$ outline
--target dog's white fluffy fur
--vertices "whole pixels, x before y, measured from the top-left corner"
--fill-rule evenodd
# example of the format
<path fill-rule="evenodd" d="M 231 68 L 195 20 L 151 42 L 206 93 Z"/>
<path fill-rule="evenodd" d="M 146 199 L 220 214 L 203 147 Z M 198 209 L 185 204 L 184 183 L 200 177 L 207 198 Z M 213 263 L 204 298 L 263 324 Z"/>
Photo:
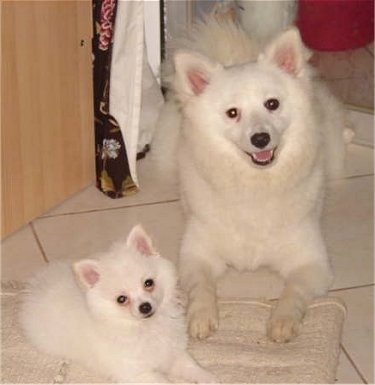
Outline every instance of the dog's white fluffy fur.
<path fill-rule="evenodd" d="M 167 382 L 171 379 L 181 379 L 192 382 L 207 382 L 213 380 L 213 376 L 197 365 L 186 350 L 187 336 L 183 312 L 179 299 L 175 268 L 171 262 L 160 257 L 153 248 L 151 240 L 140 226 L 136 226 L 131 231 L 126 241 L 114 244 L 108 252 L 98 254 L 70 265 L 62 263 L 53 263 L 31 280 L 28 293 L 24 297 L 20 313 L 20 321 L 26 335 L 32 343 L 42 351 L 81 363 L 93 372 L 118 382 Z"/>
<path fill-rule="evenodd" d="M 228 22 L 209 19 L 198 27 L 199 33 L 181 44 L 184 49 L 174 49 L 174 73 L 170 82 L 168 101 L 161 113 L 154 152 L 159 153 L 158 145 L 162 144 L 163 168 L 168 171 L 168 165 L 177 162 L 168 158 L 168 152 L 179 159 L 178 165 L 182 200 L 186 215 L 186 227 L 182 242 L 179 264 L 181 279 L 189 297 L 188 317 L 190 335 L 203 338 L 211 334 L 219 325 L 216 297 L 216 281 L 230 267 L 242 270 L 266 266 L 278 272 L 285 280 L 285 287 L 273 312 L 267 328 L 271 339 L 280 342 L 288 341 L 296 335 L 305 310 L 312 298 L 325 294 L 332 281 L 332 273 L 320 227 L 320 219 L 327 175 L 337 175 L 342 166 L 344 155 L 344 118 L 340 104 L 317 79 L 308 63 L 310 52 L 303 46 L 298 30 L 291 28 L 276 38 L 260 51 L 256 44 L 238 26 Z"/>

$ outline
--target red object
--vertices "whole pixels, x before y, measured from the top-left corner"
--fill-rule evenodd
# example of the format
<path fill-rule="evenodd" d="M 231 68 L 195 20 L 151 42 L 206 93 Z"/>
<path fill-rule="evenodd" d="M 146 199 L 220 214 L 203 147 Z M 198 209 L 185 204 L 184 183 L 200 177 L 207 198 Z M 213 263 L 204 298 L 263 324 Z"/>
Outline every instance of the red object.
<path fill-rule="evenodd" d="M 309 47 L 316 50 L 327 51 L 339 51 L 358 48 L 366 45 L 374 40 L 374 0 L 299 0 L 298 4 L 297 25 L 299 27 L 303 41 Z"/>

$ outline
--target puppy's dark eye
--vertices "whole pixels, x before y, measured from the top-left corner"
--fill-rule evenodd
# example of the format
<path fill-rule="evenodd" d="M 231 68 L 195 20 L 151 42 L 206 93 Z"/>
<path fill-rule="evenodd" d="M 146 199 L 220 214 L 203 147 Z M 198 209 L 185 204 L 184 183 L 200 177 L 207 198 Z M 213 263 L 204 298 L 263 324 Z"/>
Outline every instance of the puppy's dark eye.
<path fill-rule="evenodd" d="M 270 111 L 274 111 L 278 109 L 280 105 L 280 103 L 278 99 L 272 98 L 265 101 L 264 106 Z"/>
<path fill-rule="evenodd" d="M 154 281 L 151 279 L 147 279 L 144 283 L 144 287 L 147 289 L 149 289 L 153 287 L 154 285 Z"/>
<path fill-rule="evenodd" d="M 240 115 L 240 113 L 238 109 L 236 108 L 231 108 L 226 111 L 226 114 L 229 118 L 234 119 L 238 118 Z"/>
<path fill-rule="evenodd" d="M 117 297 L 117 303 L 122 304 L 126 303 L 128 299 L 126 296 L 122 295 L 121 295 Z"/>

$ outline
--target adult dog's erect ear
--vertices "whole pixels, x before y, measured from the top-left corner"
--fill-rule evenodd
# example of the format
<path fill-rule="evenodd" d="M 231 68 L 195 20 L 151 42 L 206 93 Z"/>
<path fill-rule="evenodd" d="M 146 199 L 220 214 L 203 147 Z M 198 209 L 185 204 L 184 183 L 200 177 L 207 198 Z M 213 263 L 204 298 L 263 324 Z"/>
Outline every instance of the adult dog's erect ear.
<path fill-rule="evenodd" d="M 173 83 L 174 90 L 176 91 L 178 98 L 182 101 L 184 101 L 191 97 L 202 93 L 210 82 L 212 77 L 215 72 L 222 69 L 222 66 L 218 63 L 213 62 L 206 57 L 198 53 L 190 51 L 177 51 L 174 56 L 175 76 Z"/>
<path fill-rule="evenodd" d="M 268 44 L 263 52 L 259 57 L 259 62 L 264 61 L 271 62 L 277 65 L 279 68 L 293 76 L 299 77 L 305 75 L 306 64 L 312 54 L 304 45 L 301 39 L 299 31 L 296 27 L 292 27 L 283 33 Z"/>

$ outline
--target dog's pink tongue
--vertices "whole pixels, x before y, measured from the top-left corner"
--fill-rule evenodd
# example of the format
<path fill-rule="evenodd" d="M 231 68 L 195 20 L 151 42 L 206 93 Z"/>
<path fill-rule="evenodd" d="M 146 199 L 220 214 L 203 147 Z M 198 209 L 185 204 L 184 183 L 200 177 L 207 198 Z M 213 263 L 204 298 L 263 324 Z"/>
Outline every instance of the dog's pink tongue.
<path fill-rule="evenodd" d="M 273 155 L 273 150 L 263 150 L 265 151 L 256 152 L 258 153 L 253 153 L 252 155 L 255 159 L 257 161 L 261 162 L 265 162 L 270 161 Z"/>

